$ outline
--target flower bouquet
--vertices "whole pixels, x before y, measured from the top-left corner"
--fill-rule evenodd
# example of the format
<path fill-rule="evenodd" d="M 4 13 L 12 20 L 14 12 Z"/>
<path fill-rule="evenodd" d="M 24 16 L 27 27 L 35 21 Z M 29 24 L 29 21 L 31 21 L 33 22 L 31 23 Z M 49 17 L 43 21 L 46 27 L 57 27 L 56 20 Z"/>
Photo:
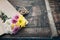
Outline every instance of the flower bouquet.
<path fill-rule="evenodd" d="M 0 0 L 0 35 L 5 34 L 5 33 L 8 34 L 8 33 L 11 34 L 16 34 L 18 31 L 19 30 L 24 27 L 27 27 L 25 25 L 29 24 L 28 23 L 28 21 L 23 17 L 24 16 L 20 14 L 10 3 L 6 0 Z"/>

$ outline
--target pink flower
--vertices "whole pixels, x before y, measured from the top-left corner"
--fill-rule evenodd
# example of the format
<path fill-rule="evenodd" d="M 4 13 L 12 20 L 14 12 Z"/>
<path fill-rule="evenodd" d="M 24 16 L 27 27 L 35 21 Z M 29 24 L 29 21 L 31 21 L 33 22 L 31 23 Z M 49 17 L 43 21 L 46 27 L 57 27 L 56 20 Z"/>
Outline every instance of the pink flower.
<path fill-rule="evenodd" d="M 16 23 L 18 21 L 13 19 L 12 22 L 12 23 Z"/>
<path fill-rule="evenodd" d="M 12 20 L 13 19 L 17 20 L 19 17 L 19 15 L 17 14 L 14 16 L 13 16 Z"/>
<path fill-rule="evenodd" d="M 16 14 L 16 15 L 12 17 L 12 20 L 17 20 L 19 17 L 20 16 Z"/>
<path fill-rule="evenodd" d="M 15 19 L 18 19 L 20 17 L 17 15 L 16 14 Z"/>
<path fill-rule="evenodd" d="M 13 32 L 13 34 L 16 34 L 20 28 L 18 27 L 14 27 Z"/>

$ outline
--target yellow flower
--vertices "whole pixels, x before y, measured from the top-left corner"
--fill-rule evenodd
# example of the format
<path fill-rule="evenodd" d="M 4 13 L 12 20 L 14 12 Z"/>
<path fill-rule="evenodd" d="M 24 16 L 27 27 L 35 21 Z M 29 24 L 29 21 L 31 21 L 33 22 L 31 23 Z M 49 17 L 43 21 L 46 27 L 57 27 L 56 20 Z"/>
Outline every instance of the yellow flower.
<path fill-rule="evenodd" d="M 20 27 L 20 23 L 18 21 L 15 25 L 19 27 Z"/>
<path fill-rule="evenodd" d="M 11 24 L 11 28 L 13 29 L 15 25 L 16 24 Z"/>
<path fill-rule="evenodd" d="M 26 22 L 25 18 L 21 15 L 18 20 L 17 24 L 21 26 L 19 27 L 25 27 L 26 23 Z"/>

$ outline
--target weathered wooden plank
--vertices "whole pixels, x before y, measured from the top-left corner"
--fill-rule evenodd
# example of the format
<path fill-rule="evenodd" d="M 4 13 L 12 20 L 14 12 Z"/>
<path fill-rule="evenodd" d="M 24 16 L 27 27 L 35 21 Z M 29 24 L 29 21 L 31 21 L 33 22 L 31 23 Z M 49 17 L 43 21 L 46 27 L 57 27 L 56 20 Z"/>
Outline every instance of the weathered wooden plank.
<path fill-rule="evenodd" d="M 50 7 L 48 0 L 45 0 L 47 11 L 50 24 L 51 32 L 52 32 L 52 36 L 57 36 L 58 35 L 57 32 L 55 24 L 53 18 L 52 13 Z"/>
<path fill-rule="evenodd" d="M 13 38 L 24 37 L 43 37 L 41 38 L 46 37 L 50 37 L 51 33 L 50 34 L 50 29 L 48 28 L 23 28 L 25 29 L 21 29 L 16 35 L 9 35 L 11 36 L 8 35 L 2 36 L 8 38 L 12 38 L 15 37 Z"/>

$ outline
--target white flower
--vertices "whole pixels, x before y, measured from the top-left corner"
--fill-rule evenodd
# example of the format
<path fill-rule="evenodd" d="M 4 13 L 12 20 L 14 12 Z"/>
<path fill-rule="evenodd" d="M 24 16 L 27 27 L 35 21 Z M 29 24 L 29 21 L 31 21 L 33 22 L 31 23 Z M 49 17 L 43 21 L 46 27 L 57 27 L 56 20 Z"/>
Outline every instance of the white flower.
<path fill-rule="evenodd" d="M 5 33 L 11 33 L 12 32 L 11 25 L 11 19 L 9 19 L 5 21 L 4 26 Z"/>

